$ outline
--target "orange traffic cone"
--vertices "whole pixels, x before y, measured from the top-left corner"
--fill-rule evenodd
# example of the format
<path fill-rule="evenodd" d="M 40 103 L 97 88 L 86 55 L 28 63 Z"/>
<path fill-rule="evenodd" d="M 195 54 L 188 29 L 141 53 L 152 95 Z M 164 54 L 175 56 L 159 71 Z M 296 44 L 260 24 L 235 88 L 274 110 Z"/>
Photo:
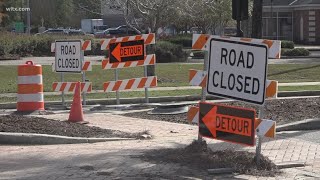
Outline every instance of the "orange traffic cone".
<path fill-rule="evenodd" d="M 71 122 L 83 124 L 89 123 L 86 121 L 84 121 L 83 111 L 82 107 L 81 98 L 80 87 L 81 89 L 81 83 L 79 82 L 76 84 L 74 96 L 71 108 L 68 121 Z"/>

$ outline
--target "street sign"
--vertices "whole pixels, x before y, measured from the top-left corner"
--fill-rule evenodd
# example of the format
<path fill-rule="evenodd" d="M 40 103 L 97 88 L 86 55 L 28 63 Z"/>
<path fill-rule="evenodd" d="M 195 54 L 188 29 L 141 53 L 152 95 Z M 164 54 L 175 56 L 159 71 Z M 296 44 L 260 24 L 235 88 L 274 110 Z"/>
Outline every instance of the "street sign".
<path fill-rule="evenodd" d="M 65 72 L 80 73 L 82 69 L 82 64 L 83 54 L 81 48 L 81 40 L 57 40 L 55 43 L 55 71 L 58 72 Z"/>
<path fill-rule="evenodd" d="M 256 113 L 254 109 L 248 109 L 236 107 L 220 105 L 215 104 L 211 103 L 200 102 L 199 125 L 199 134 L 204 137 L 222 140 L 225 141 L 242 144 L 250 146 L 254 146 L 255 131 L 254 121 L 255 123 L 255 115 Z"/>
<path fill-rule="evenodd" d="M 260 105 L 263 105 L 265 100 L 265 92 L 267 67 L 268 53 L 268 47 L 263 44 L 257 44 L 246 42 L 242 42 L 223 39 L 215 38 L 210 39 L 210 46 L 209 63 L 207 83 L 207 92 L 212 95 L 234 99 Z"/>
<path fill-rule="evenodd" d="M 144 60 L 145 53 L 144 50 L 144 40 L 138 40 L 136 41 L 131 41 L 123 42 L 111 43 L 110 46 L 110 50 L 109 55 L 110 63 L 116 63 L 130 61 L 135 61 Z"/>

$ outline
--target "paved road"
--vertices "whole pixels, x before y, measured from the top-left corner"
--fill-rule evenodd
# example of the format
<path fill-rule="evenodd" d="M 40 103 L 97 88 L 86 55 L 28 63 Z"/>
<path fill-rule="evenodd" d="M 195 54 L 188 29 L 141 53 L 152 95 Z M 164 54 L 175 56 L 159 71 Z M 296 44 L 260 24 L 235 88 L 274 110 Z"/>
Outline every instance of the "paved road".
<path fill-rule="evenodd" d="M 320 131 L 318 130 L 311 130 L 309 131 L 286 131 L 280 132 L 281 136 L 288 138 L 294 137 L 295 138 L 316 143 L 320 143 Z"/>

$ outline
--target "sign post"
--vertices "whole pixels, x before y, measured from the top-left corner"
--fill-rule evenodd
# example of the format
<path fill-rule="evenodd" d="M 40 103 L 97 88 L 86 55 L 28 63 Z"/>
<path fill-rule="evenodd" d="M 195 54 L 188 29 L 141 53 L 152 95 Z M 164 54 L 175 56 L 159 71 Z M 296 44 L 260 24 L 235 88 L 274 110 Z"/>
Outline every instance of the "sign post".
<path fill-rule="evenodd" d="M 266 45 L 243 42 L 232 41 L 223 39 L 213 38 L 210 41 L 210 49 L 208 74 L 207 85 L 207 93 L 213 95 L 228 98 L 239 100 L 259 105 L 263 105 L 265 100 L 265 93 L 268 53 L 268 49 Z"/>

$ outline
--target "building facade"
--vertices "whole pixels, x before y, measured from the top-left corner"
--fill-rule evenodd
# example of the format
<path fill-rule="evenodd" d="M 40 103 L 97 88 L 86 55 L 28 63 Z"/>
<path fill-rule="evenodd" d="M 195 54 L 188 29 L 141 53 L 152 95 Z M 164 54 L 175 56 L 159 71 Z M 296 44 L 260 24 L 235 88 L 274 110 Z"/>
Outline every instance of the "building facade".
<path fill-rule="evenodd" d="M 293 41 L 297 43 L 308 44 L 320 44 L 320 0 L 265 0 L 263 7 L 263 38 L 272 39 L 285 40 L 289 40 Z"/>

